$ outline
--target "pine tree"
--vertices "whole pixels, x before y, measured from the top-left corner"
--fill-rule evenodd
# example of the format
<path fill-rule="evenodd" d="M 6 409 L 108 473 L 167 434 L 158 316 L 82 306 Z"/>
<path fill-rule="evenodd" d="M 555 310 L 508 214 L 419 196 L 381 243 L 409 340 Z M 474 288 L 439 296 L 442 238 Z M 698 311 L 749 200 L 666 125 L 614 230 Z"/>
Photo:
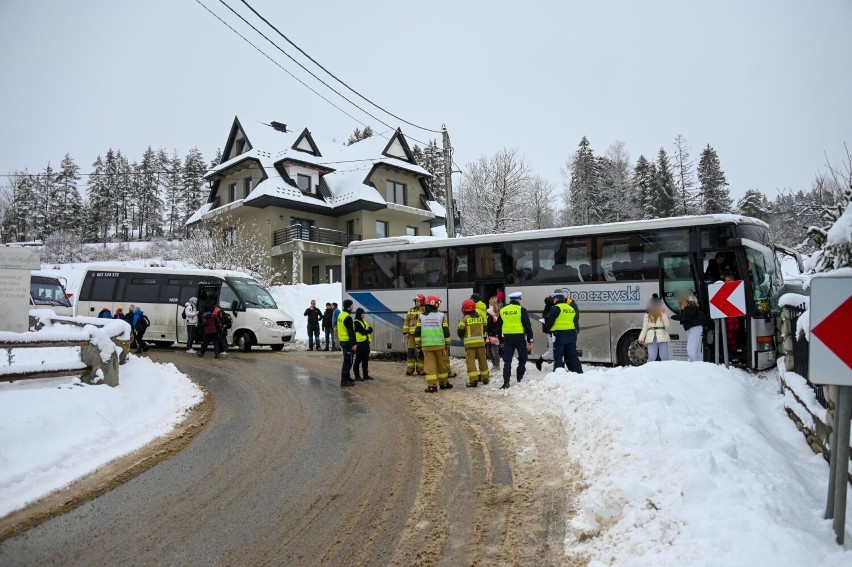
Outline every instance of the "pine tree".
<path fill-rule="evenodd" d="M 633 172 L 632 183 L 632 206 L 635 215 L 633 218 L 638 220 L 651 218 L 651 197 L 652 187 L 656 173 L 654 165 L 645 158 L 644 155 L 640 155 Z"/>
<path fill-rule="evenodd" d="M 57 223 L 57 229 L 69 233 L 79 236 L 83 234 L 85 221 L 82 201 L 78 186 L 80 178 L 79 169 L 70 154 L 66 154 L 60 164 L 60 169 L 57 175 L 57 183 L 61 192 L 61 207 L 62 213 Z"/>
<path fill-rule="evenodd" d="M 700 184 L 699 193 L 703 214 L 731 213 L 732 208 L 732 201 L 724 173 L 721 168 L 719 159 L 714 149 L 708 144 L 701 154 L 698 167 L 698 176 Z"/>
<path fill-rule="evenodd" d="M 432 195 L 439 203 L 446 206 L 446 191 L 444 173 L 444 158 L 443 149 L 438 146 L 436 139 L 431 139 L 429 143 L 422 151 L 422 161 L 416 162 L 432 175 L 430 182 Z"/>
<path fill-rule="evenodd" d="M 678 134 L 674 141 L 675 148 L 673 156 L 674 163 L 673 167 L 676 198 L 677 203 L 676 212 L 677 215 L 685 215 L 692 214 L 696 211 L 694 189 L 695 183 L 693 169 L 695 164 L 690 160 L 689 149 L 685 138 L 682 134 Z"/>
<path fill-rule="evenodd" d="M 675 187 L 674 180 L 667 154 L 661 146 L 658 155 L 656 165 L 656 169 L 649 195 L 648 211 L 650 218 L 665 218 L 675 216 L 676 212 Z"/>
<path fill-rule="evenodd" d="M 136 222 L 140 241 L 145 237 L 144 232 L 151 222 L 157 225 L 160 209 L 158 175 L 158 165 L 157 155 L 150 145 L 143 154 L 142 159 L 137 166 L 136 171 L 138 182 L 135 187 L 136 191 L 134 198 L 134 204 L 138 212 Z"/>
<path fill-rule="evenodd" d="M 99 154 L 92 166 L 92 172 L 89 177 L 87 189 L 89 211 L 88 216 L 90 224 L 87 237 L 92 239 L 106 242 L 112 218 L 110 214 L 112 210 L 104 162 Z"/>
<path fill-rule="evenodd" d="M 629 157 L 623 141 L 617 140 L 607 149 L 606 158 L 606 166 L 603 179 L 603 194 L 607 201 L 605 205 L 605 215 L 604 222 L 617 222 L 635 218 L 635 212 L 631 205 L 631 177 Z"/>
<path fill-rule="evenodd" d="M 161 175 L 161 180 L 163 188 L 166 218 L 166 224 L 168 227 L 168 233 L 171 237 L 182 223 L 182 181 L 181 177 L 183 166 L 179 155 L 175 149 L 171 158 L 166 157 L 161 161 L 160 168 L 163 173 Z"/>
<path fill-rule="evenodd" d="M 757 189 L 749 189 L 739 201 L 737 205 L 737 209 L 740 214 L 766 221 L 769 219 L 771 206 L 767 198 L 762 192 Z"/>
<path fill-rule="evenodd" d="M 209 170 L 214 168 L 222 163 L 222 153 L 221 148 L 217 148 L 213 158 L 210 163 Z"/>
<path fill-rule="evenodd" d="M 355 130 L 353 133 L 348 139 L 346 143 L 347 146 L 370 137 L 375 134 L 369 125 L 365 126 L 363 131 L 357 128 Z"/>
<path fill-rule="evenodd" d="M 565 197 L 565 209 L 570 225 L 577 225 L 590 224 L 597 215 L 593 210 L 595 197 L 593 193 L 597 185 L 597 175 L 598 167 L 595 162 L 595 158 L 588 139 L 583 136 L 575 153 L 562 175 L 568 177 L 567 190 Z"/>
<path fill-rule="evenodd" d="M 43 173 L 37 176 L 36 180 L 37 204 L 37 212 L 34 218 L 36 235 L 36 238 L 43 240 L 53 232 L 59 214 L 56 175 L 50 163 L 49 162 Z"/>
<path fill-rule="evenodd" d="M 184 160 L 181 178 L 181 210 L 180 227 L 182 228 L 187 219 L 201 207 L 206 200 L 208 188 L 203 179 L 206 168 L 202 154 L 197 147 L 193 147 L 188 153 Z"/>
<path fill-rule="evenodd" d="M 852 209 L 849 205 L 852 200 L 852 180 L 850 185 L 842 194 L 839 201 L 835 206 L 826 208 L 823 212 L 823 226 L 809 226 L 808 235 L 819 248 L 814 265 L 815 272 L 823 272 L 852 267 Z"/>

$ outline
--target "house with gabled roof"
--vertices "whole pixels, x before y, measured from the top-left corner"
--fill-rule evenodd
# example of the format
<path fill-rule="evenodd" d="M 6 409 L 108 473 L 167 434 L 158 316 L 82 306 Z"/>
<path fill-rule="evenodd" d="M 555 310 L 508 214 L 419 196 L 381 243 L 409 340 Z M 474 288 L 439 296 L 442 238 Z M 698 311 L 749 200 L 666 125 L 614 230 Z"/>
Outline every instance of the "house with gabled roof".
<path fill-rule="evenodd" d="M 259 227 L 267 241 L 270 262 L 279 264 L 289 275 L 287 283 L 325 283 L 340 281 L 342 251 L 351 241 L 381 237 L 415 235 L 445 234 L 445 208 L 433 198 L 430 188 L 431 175 L 416 163 L 407 140 L 400 129 L 384 134 L 378 134 L 350 145 L 318 144 L 308 128 L 292 129 L 279 122 L 248 122 L 235 117 L 223 150 L 221 162 L 204 175 L 211 185 L 207 202 L 186 221 L 189 228 L 202 225 L 222 231 L 224 239 L 235 219 Z"/>

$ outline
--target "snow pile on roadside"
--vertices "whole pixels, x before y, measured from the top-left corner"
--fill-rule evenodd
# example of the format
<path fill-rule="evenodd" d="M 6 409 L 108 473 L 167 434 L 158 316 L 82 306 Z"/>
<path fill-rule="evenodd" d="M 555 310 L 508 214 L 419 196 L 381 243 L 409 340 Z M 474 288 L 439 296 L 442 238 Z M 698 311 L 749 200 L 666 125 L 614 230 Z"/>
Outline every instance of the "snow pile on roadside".
<path fill-rule="evenodd" d="M 587 554 L 593 565 L 851 565 L 852 553 L 835 545 L 830 521 L 822 519 L 828 479 L 828 463 L 813 454 L 783 410 L 784 397 L 778 395 L 776 374 L 764 380 L 740 371 L 703 363 L 665 362 L 635 368 L 589 369 L 581 377 L 561 370 L 540 378 L 535 374 L 509 392 L 524 402 L 561 415 L 568 437 L 567 455 L 585 471 L 584 485 L 566 543 L 567 552 Z"/>
<path fill-rule="evenodd" d="M 309 308 L 311 300 L 315 300 L 317 308 L 324 312 L 326 302 L 336 302 L 342 308 L 342 283 L 333 283 L 331 284 L 316 284 L 312 285 L 304 284 L 273 286 L 269 290 L 279 308 L 288 313 L 293 318 L 296 331 L 295 339 L 307 341 L 307 319 L 304 315 L 305 310 Z M 324 342 L 324 336 L 320 328 L 320 339 Z"/>
<path fill-rule="evenodd" d="M 87 386 L 74 379 L 49 379 L 0 384 L 0 516 L 7 514 L 96 470 L 110 461 L 139 449 L 154 439 L 168 433 L 181 421 L 187 410 L 202 401 L 202 391 L 171 364 L 157 364 L 148 359 L 130 355 L 128 362 L 120 370 L 120 385 L 114 388 L 103 386 Z"/>

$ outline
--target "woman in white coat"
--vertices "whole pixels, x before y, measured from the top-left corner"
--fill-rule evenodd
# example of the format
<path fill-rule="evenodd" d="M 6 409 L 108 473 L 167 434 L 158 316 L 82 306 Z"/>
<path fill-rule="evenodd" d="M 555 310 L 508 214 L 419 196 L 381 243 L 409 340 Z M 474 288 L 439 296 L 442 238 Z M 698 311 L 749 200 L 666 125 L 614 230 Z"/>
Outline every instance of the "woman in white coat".
<path fill-rule="evenodd" d="M 661 361 L 669 361 L 669 338 L 668 329 L 670 322 L 663 303 L 655 293 L 653 298 L 643 318 L 643 328 L 640 334 L 638 342 L 647 346 L 648 354 L 648 361 L 652 362 L 656 360 L 658 352 Z"/>

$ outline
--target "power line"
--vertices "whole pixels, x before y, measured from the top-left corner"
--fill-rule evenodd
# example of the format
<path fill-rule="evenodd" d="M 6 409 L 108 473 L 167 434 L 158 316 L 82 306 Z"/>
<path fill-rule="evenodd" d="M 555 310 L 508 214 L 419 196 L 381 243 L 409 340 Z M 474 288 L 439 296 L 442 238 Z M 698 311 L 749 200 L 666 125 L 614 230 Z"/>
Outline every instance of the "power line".
<path fill-rule="evenodd" d="M 356 118 L 338 106 L 300 79 L 263 51 L 234 28 L 211 10 L 199 0 L 194 0 L 223 24 L 240 37 L 247 43 L 282 70 L 325 101 L 350 118 L 366 127 L 368 125 Z"/>
<path fill-rule="evenodd" d="M 393 129 L 393 127 L 376 116 L 365 110 L 361 107 L 335 89 L 330 85 L 315 74 L 285 51 L 279 46 L 229 5 L 223 0 L 218 1 L 266 40 L 288 58 L 313 77 L 336 94 L 367 115 L 387 127 Z M 199 0 L 195 1 L 200 3 Z"/>
<path fill-rule="evenodd" d="M 313 58 L 306 52 L 291 40 L 257 11 L 245 0 L 241 0 L 243 4 L 292 46 L 298 50 L 299 52 L 342 85 L 368 103 L 396 119 L 415 128 L 441 135 L 441 131 L 436 130 L 417 125 L 398 116 L 382 107 L 357 91 L 335 75 Z"/>

